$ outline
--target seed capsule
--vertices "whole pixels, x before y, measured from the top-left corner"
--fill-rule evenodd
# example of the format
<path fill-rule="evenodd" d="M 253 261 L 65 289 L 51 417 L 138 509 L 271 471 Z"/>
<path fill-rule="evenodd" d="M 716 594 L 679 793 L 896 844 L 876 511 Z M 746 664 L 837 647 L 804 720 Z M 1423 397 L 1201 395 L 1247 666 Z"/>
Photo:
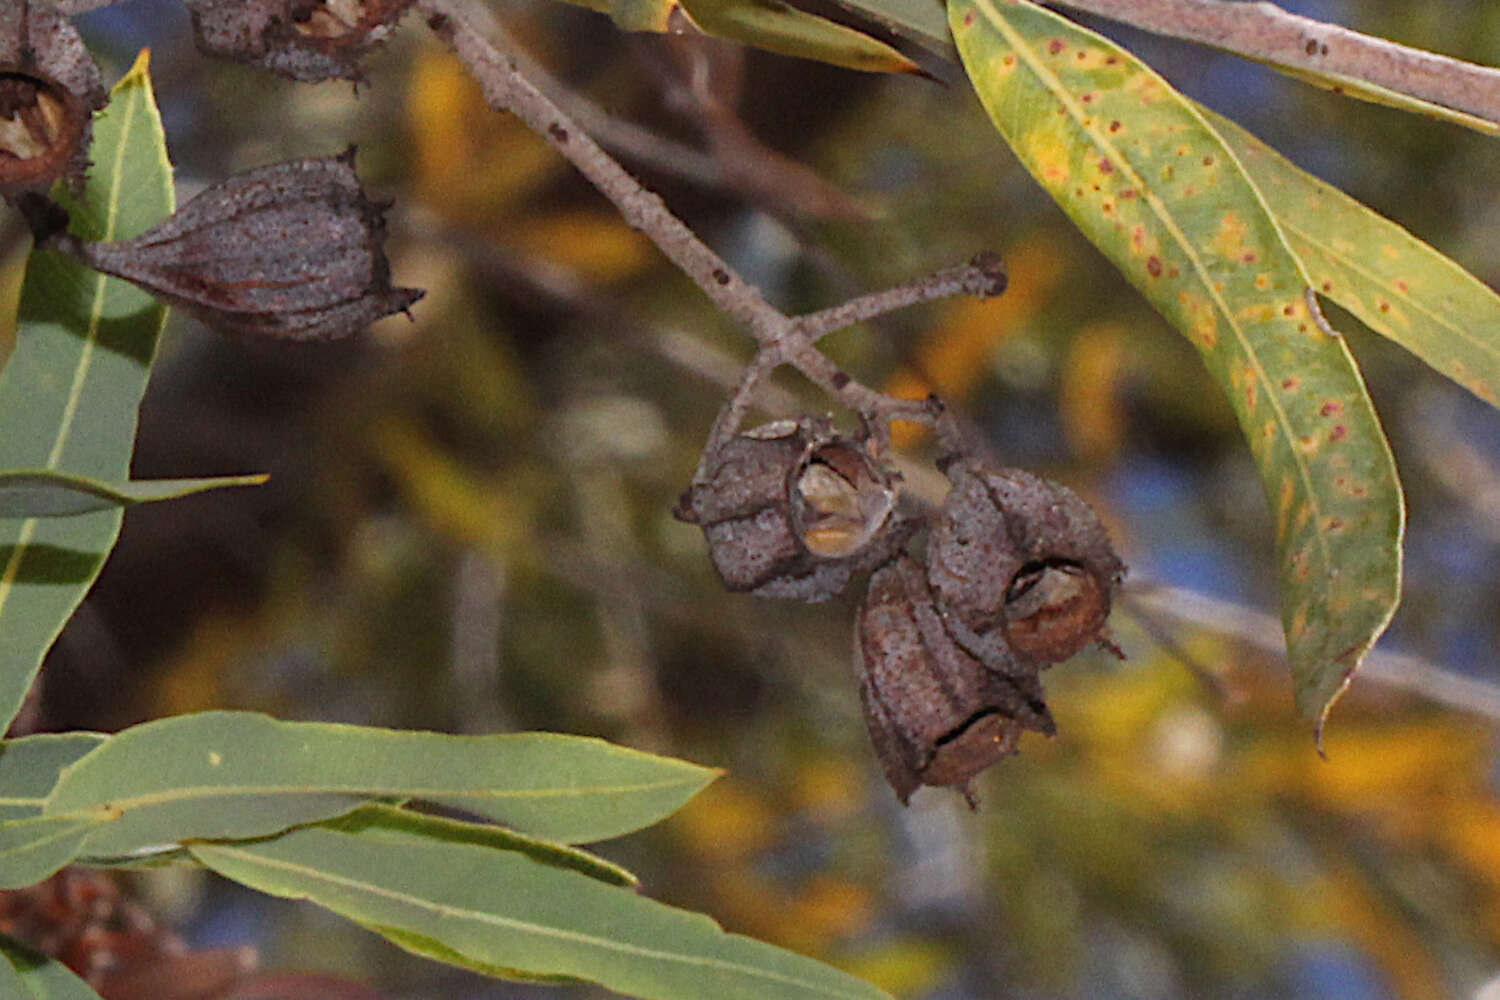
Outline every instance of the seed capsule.
<path fill-rule="evenodd" d="M 951 631 L 963 646 L 995 670 L 1011 671 L 1017 658 L 1044 665 L 1063 661 L 1102 636 L 1113 594 L 1125 571 L 1102 525 L 1087 504 L 1070 489 L 1021 470 L 988 468 L 965 460 L 947 469 L 954 484 L 932 529 L 928 552 L 929 580 L 941 606 L 949 613 Z"/>
<path fill-rule="evenodd" d="M 895 478 L 880 467 L 862 444 L 836 435 L 827 420 L 778 421 L 735 436 L 721 448 L 707 468 L 705 476 L 685 493 L 675 513 L 680 520 L 702 526 L 715 566 L 728 589 L 762 596 L 824 601 L 842 592 L 852 575 L 877 565 L 892 555 L 911 530 L 895 518 Z"/>
<path fill-rule="evenodd" d="M 977 774 L 1007 755 L 1015 753 L 1021 732 L 1027 729 L 1051 735 L 1056 731 L 1034 667 L 1003 675 L 989 669 L 960 646 L 948 632 L 920 564 L 904 554 L 874 572 L 855 621 L 855 662 L 863 710 L 871 738 L 886 776 L 903 805 L 920 785 L 957 787 L 974 804 L 970 783 Z"/>
<path fill-rule="evenodd" d="M 0 0 L 0 195 L 11 197 L 31 192 L 45 192 L 59 177 L 80 185 L 87 166 L 92 114 L 108 102 L 98 71 L 76 31 L 50 4 L 31 5 L 23 0 Z"/>
<path fill-rule="evenodd" d="M 186 0 L 199 47 L 209 54 L 268 69 L 300 81 L 315 82 L 333 78 L 361 80 L 357 61 L 385 39 L 413 0 Z"/>
<path fill-rule="evenodd" d="M 111 243 L 86 243 L 67 237 L 54 244 L 95 269 L 131 281 L 220 330 L 246 335 L 299 340 L 330 339 L 354 333 L 381 317 L 407 308 L 423 295 L 419 290 L 392 287 L 384 246 L 383 206 L 366 199 L 354 172 L 352 150 L 343 156 L 312 158 L 257 168 L 204 190 L 165 221 L 134 239 Z"/>

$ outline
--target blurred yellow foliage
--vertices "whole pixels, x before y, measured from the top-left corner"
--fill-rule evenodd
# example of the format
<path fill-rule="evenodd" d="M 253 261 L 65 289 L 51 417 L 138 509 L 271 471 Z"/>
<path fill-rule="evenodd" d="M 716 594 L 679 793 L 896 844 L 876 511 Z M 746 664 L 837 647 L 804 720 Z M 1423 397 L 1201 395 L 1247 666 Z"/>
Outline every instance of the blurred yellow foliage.
<path fill-rule="evenodd" d="M 700 856 L 723 863 L 741 859 L 772 844 L 777 830 L 777 814 L 774 808 L 747 785 L 730 777 L 724 777 L 712 784 L 671 819 L 675 831 L 689 849 Z"/>
<path fill-rule="evenodd" d="M 594 283 L 614 282 L 634 275 L 659 258 L 650 241 L 627 226 L 617 214 L 600 211 L 567 211 L 519 220 L 508 228 L 506 239 L 516 250 L 574 269 L 579 277 Z"/>
<path fill-rule="evenodd" d="M 909 366 L 897 370 L 886 382 L 883 391 L 901 398 L 923 398 L 934 391 L 952 405 L 967 401 L 991 369 L 988 360 L 997 346 L 1043 306 L 1066 271 L 1060 248 L 1046 239 L 1034 238 L 1009 248 L 1004 255 L 1011 280 L 1007 293 L 995 299 L 957 298 L 943 303 L 937 322 L 922 336 Z M 898 447 L 910 447 L 925 432 L 915 424 L 898 424 L 893 427 L 893 443 Z"/>
<path fill-rule="evenodd" d="M 547 145 L 513 116 L 495 114 L 485 103 L 479 87 L 452 56 L 433 44 L 421 48 L 413 60 L 406 102 L 406 123 L 413 151 L 412 186 L 419 200 L 452 224 L 473 227 L 504 214 L 539 190 L 562 163 Z"/>
<path fill-rule="evenodd" d="M 1073 452 L 1081 461 L 1097 463 L 1121 452 L 1126 425 L 1115 390 L 1125 364 L 1127 331 L 1123 325 L 1110 321 L 1083 326 L 1074 336 L 1064 363 L 1059 399 L 1063 425 Z"/>

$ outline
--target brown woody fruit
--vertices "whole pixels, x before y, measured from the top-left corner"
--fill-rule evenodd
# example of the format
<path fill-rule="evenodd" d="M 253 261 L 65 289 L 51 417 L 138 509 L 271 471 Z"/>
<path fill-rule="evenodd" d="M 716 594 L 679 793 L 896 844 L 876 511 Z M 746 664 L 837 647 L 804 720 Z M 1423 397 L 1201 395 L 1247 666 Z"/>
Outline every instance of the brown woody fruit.
<path fill-rule="evenodd" d="M 358 60 L 387 38 L 413 0 L 186 0 L 199 46 L 209 54 L 264 68 L 300 81 L 315 82 L 334 78 L 361 80 Z"/>
<path fill-rule="evenodd" d="M 958 641 L 994 671 L 1014 671 L 1017 660 L 1045 666 L 1070 658 L 1091 642 L 1102 639 L 1113 595 L 1125 571 L 1096 515 L 1078 495 L 1063 486 L 1018 469 L 986 467 L 971 460 L 953 462 L 946 471 L 954 484 L 932 529 L 927 556 L 930 583 Z"/>
<path fill-rule="evenodd" d="M 866 723 L 885 774 L 903 805 L 920 785 L 957 787 L 974 806 L 977 801 L 969 787 L 973 777 L 1003 757 L 1015 753 L 1023 729 L 1053 735 L 1055 727 L 1034 668 L 1003 675 L 993 671 L 963 649 L 948 632 L 920 564 L 904 554 L 874 572 L 856 618 L 855 664 Z"/>
<path fill-rule="evenodd" d="M 134 239 L 110 243 L 86 243 L 65 235 L 49 243 L 99 271 L 130 281 L 218 329 L 238 334 L 296 340 L 331 339 L 354 333 L 380 317 L 405 310 L 423 295 L 420 290 L 392 287 L 384 245 L 384 207 L 367 199 L 354 173 L 352 150 L 342 156 L 313 158 L 257 168 L 206 189 L 161 223 Z"/>
<path fill-rule="evenodd" d="M 911 530 L 895 517 L 895 476 L 882 469 L 862 444 L 835 434 L 828 420 L 806 419 L 778 421 L 735 436 L 714 454 L 703 478 L 684 494 L 674 514 L 681 520 L 702 526 L 714 564 L 728 590 L 818 602 L 841 594 L 853 574 L 866 571 L 891 557 Z"/>
<path fill-rule="evenodd" d="M 31 5 L 24 0 L 0 0 L 0 197 L 47 191 L 59 177 L 80 185 L 87 166 L 92 114 L 106 105 L 107 97 L 98 71 L 76 31 L 67 20 L 48 4 Z"/>

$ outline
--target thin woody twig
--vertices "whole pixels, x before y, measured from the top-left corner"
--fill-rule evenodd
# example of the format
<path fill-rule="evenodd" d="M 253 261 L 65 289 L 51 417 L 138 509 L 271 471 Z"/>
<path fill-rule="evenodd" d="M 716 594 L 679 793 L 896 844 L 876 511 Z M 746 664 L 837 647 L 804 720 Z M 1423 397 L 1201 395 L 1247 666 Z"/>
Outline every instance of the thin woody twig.
<path fill-rule="evenodd" d="M 1046 0 L 1051 3 L 1092 13 L 1155 33 L 1211 45 L 1253 59 L 1316 73 L 1352 78 L 1500 123 L 1500 68 L 1479 65 L 1400 44 L 1288 12 L 1269 2 L 1227 2 L 1223 0 Z"/>
<path fill-rule="evenodd" d="M 694 476 L 695 483 L 705 476 L 709 465 L 722 446 L 737 432 L 763 381 L 781 362 L 780 352 L 774 347 L 763 347 L 746 367 L 736 388 L 717 416 L 702 452 L 699 465 Z"/>
<path fill-rule="evenodd" d="M 472 21 L 467 0 L 419 0 L 417 7 L 427 16 L 429 26 L 466 65 L 492 107 L 515 114 L 563 155 L 616 207 L 628 224 L 647 235 L 670 260 L 691 279 L 721 311 L 743 324 L 763 349 L 757 363 L 768 373 L 783 362 L 792 365 L 811 381 L 875 424 L 874 433 L 884 443 L 891 420 L 908 420 L 935 426 L 945 417 L 945 409 L 933 401 L 896 399 L 860 384 L 821 353 L 798 321 L 781 313 L 666 207 L 660 197 L 644 188 L 546 96 L 519 73 L 515 61 L 501 54 Z M 953 291 L 978 290 L 989 295 L 999 293 L 998 264 L 986 255 L 984 266 L 974 265 Z M 715 431 L 718 436 L 736 415 L 742 416 L 748 404 L 742 401 L 736 411 L 733 400 Z M 745 392 L 746 401 L 763 372 L 757 372 Z M 825 326 L 834 319 L 826 315 L 821 322 Z"/>
<path fill-rule="evenodd" d="M 1128 603 L 1155 615 L 1207 628 L 1272 653 L 1285 651 L 1281 622 L 1270 614 L 1189 590 L 1151 582 L 1135 582 L 1127 587 Z M 1421 696 L 1431 701 L 1459 711 L 1500 721 L 1500 688 L 1493 683 L 1460 674 L 1417 657 L 1377 650 L 1368 654 L 1360 670 L 1361 679 Z"/>
<path fill-rule="evenodd" d="M 430 27 L 455 53 L 468 68 L 491 106 L 514 114 L 561 152 L 590 182 L 614 204 L 629 225 L 647 234 L 673 263 L 689 277 L 720 310 L 747 327 L 759 342 L 773 341 L 784 325 L 782 315 L 666 207 L 659 196 L 646 190 L 554 104 L 519 73 L 513 60 L 502 55 L 469 21 L 466 9 L 456 0 L 421 0 L 418 8 L 428 15 Z"/>
<path fill-rule="evenodd" d="M 836 306 L 795 318 L 796 326 L 809 341 L 816 342 L 827 334 L 910 305 L 963 294 L 984 298 L 998 296 L 1006 289 L 1007 277 L 1002 260 L 997 254 L 985 252 L 975 256 L 968 265 L 943 270 L 919 279 L 853 299 Z"/>

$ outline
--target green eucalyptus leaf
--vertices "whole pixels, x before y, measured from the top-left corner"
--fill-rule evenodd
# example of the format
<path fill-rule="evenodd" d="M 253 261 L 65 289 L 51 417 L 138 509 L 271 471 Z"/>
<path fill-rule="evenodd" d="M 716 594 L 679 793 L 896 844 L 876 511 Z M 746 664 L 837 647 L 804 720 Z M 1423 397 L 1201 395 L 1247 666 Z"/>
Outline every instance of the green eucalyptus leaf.
<path fill-rule="evenodd" d="M 60 816 L 37 816 L 0 823 L 0 889 L 17 889 L 42 881 L 78 857 L 88 836 L 115 819 L 119 815 L 105 806 L 94 810 Z"/>
<path fill-rule="evenodd" d="M 137 504 L 178 498 L 205 491 L 230 487 L 259 485 L 267 481 L 267 475 L 153 480 L 135 480 L 117 483 L 104 482 L 85 476 L 52 470 L 0 470 L 0 518 L 67 517 L 133 506 Z"/>
<path fill-rule="evenodd" d="M 1404 506 L 1390 449 L 1348 348 L 1313 310 L 1309 279 L 1261 194 L 1229 147 L 1197 109 L 1147 66 L 1117 44 L 1027 0 L 951 0 L 950 22 L 965 69 L 991 118 L 1022 162 L 1086 235 L 1193 345 L 1230 400 L 1258 468 L 1273 512 L 1285 632 L 1298 707 L 1319 725 L 1389 620 L 1399 600 Z"/>
<path fill-rule="evenodd" d="M 0 823 L 40 815 L 47 797 L 53 789 L 63 769 L 108 739 L 102 734 L 83 732 L 35 735 L 0 742 Z"/>
<path fill-rule="evenodd" d="M 517 971 L 529 978 L 561 976 L 593 982 L 624 995 L 663 1000 L 887 1000 L 889 995 L 838 970 L 773 946 L 725 932 L 707 917 L 667 907 L 632 891 L 535 861 L 520 853 L 466 844 L 393 840 L 313 826 L 258 843 L 189 845 L 196 858 L 218 873 L 269 894 L 312 901 L 372 929 L 392 931 L 394 941 L 421 953 L 499 974 Z"/>
<path fill-rule="evenodd" d="M 860 31 L 800 10 L 781 0 L 681 0 L 682 8 L 705 33 L 785 55 L 816 60 L 857 70 L 892 73 L 915 73 L 919 71 L 915 63 L 890 46 Z"/>
<path fill-rule="evenodd" d="M 577 872 L 612 885 L 634 888 L 639 880 L 628 870 L 579 848 L 519 833 L 507 828 L 417 813 L 400 807 L 378 804 L 365 807 L 349 815 L 321 824 L 328 828 L 373 838 L 419 842 L 465 843 L 497 850 L 516 851 L 542 863 Z"/>
<path fill-rule="evenodd" d="M 610 838 L 652 824 L 680 807 L 717 775 L 711 769 L 614 746 L 600 740 L 543 733 L 460 736 L 334 724 L 281 722 L 257 713 L 209 712 L 162 719 L 125 730 L 66 770 L 45 805 L 46 814 L 62 814 L 107 804 L 124 814 L 87 844 L 89 855 L 116 857 L 158 851 L 187 839 L 238 839 L 268 835 L 289 827 L 342 815 L 374 799 L 420 799 L 501 822 L 538 837 L 567 843 Z"/>
<path fill-rule="evenodd" d="M 167 310 L 130 283 L 104 277 L 54 252 L 36 251 L 30 256 L 22 289 L 16 344 L 0 379 L 0 468 L 46 470 L 111 482 L 127 481 L 139 407 Z M 44 656 L 97 575 L 117 536 L 122 511 L 112 508 L 76 517 L 0 521 L 0 719 L 13 720 Z M 144 56 L 113 90 L 110 105 L 96 117 L 87 185 L 81 198 L 58 194 L 72 219 L 72 232 L 85 239 L 106 240 L 133 236 L 172 213 L 174 185 Z"/>
<path fill-rule="evenodd" d="M 86 983 L 59 961 L 42 954 L 11 938 L 0 935 L 0 996 L 12 1000 L 102 1000 Z"/>

